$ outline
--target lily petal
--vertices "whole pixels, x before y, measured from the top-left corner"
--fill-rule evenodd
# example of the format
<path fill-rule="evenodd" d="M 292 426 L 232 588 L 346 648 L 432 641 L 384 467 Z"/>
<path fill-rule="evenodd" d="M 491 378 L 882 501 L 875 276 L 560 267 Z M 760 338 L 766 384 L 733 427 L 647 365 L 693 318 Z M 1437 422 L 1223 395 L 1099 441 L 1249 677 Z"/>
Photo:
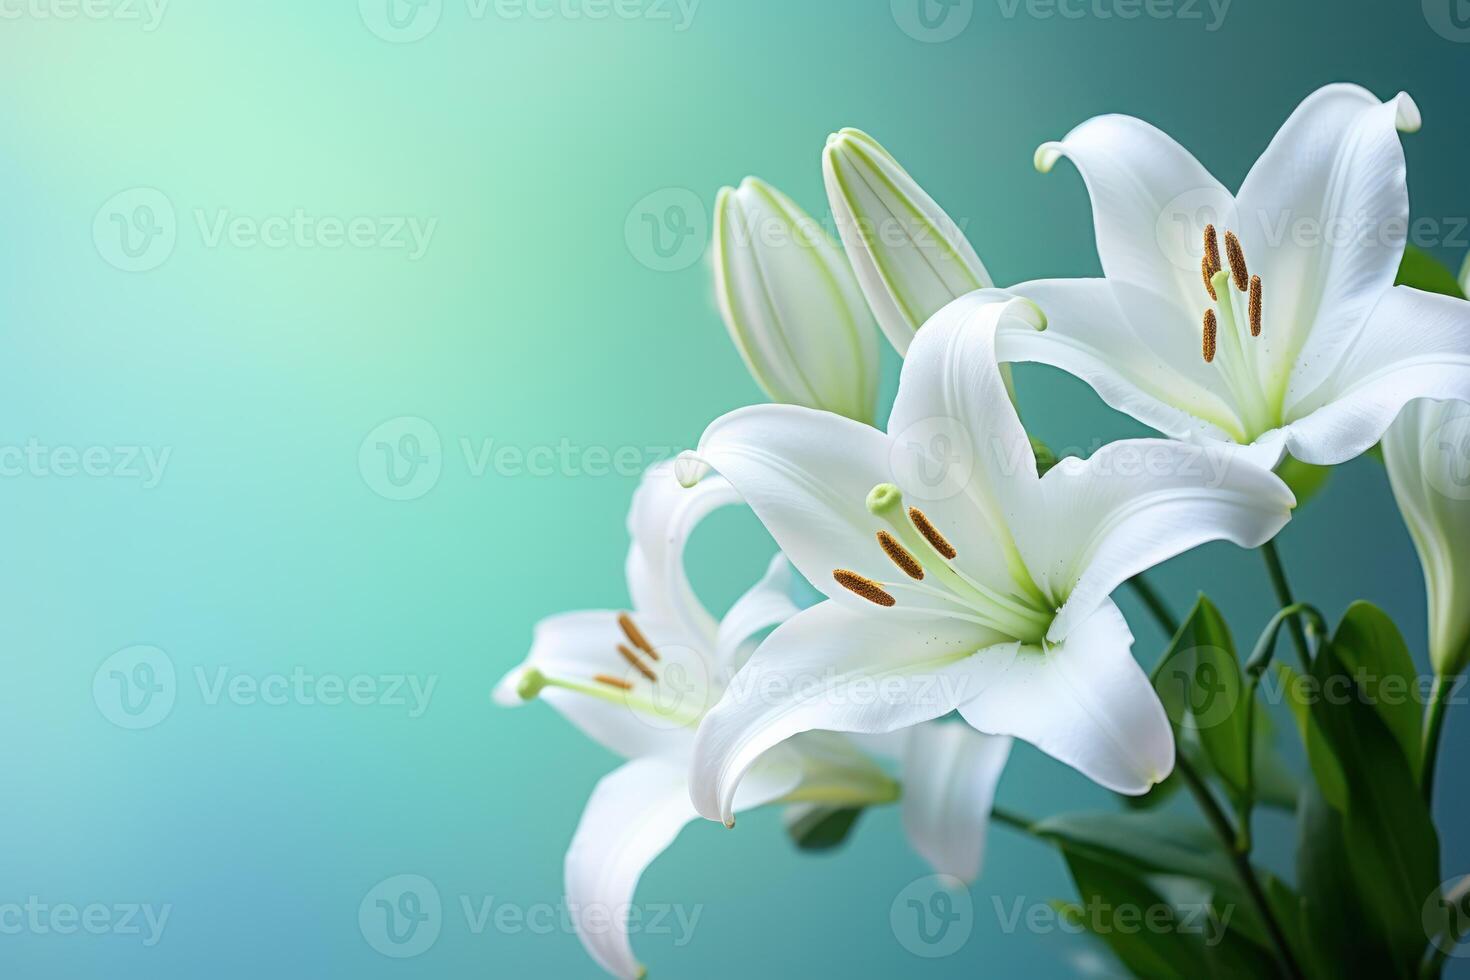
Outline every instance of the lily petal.
<path fill-rule="evenodd" d="M 1380 439 L 1404 405 L 1413 399 L 1470 400 L 1470 302 L 1399 285 L 1385 293 L 1332 376 L 1289 410 L 1294 420 L 1285 429 L 1291 454 L 1306 463 L 1334 466 L 1364 453 Z"/>
<path fill-rule="evenodd" d="M 630 948 L 627 917 L 640 877 L 653 860 L 671 845 L 685 826 L 697 817 L 690 803 L 686 770 L 665 759 L 650 758 L 631 761 L 601 780 L 588 801 L 564 862 L 565 890 L 577 933 L 587 951 L 606 971 L 624 980 L 636 980 L 645 973 Z M 790 792 L 799 771 L 789 766 L 770 766 L 755 775 L 741 796 L 739 809 L 762 805 Z"/>
<path fill-rule="evenodd" d="M 1418 130 L 1419 110 L 1405 93 L 1384 104 L 1360 85 L 1332 84 L 1309 95 L 1291 115 L 1247 176 L 1238 196 L 1239 234 L 1249 263 L 1264 279 L 1264 330 L 1259 343 L 1263 365 L 1280 393 L 1290 373 L 1291 400 L 1316 387 L 1337 362 L 1337 354 L 1357 333 L 1382 294 L 1393 285 L 1403 255 L 1409 213 L 1405 160 L 1398 133 Z"/>
<path fill-rule="evenodd" d="M 684 548 L 697 525 L 714 510 L 740 503 L 740 496 L 728 482 L 717 477 L 706 479 L 686 490 L 676 478 L 673 462 L 661 462 L 649 468 L 635 493 L 627 523 L 632 542 L 626 563 L 626 577 L 635 610 L 643 615 L 683 626 L 690 636 L 713 643 L 717 623 L 692 590 L 684 564 Z"/>
<path fill-rule="evenodd" d="M 1009 757 L 1013 741 L 1009 737 L 985 735 L 964 724 L 933 722 L 907 730 L 902 765 L 902 812 L 905 829 L 913 848 L 937 871 L 970 883 L 977 879 L 982 867 L 989 819 L 998 782 Z"/>
<path fill-rule="evenodd" d="M 791 564 L 784 555 L 778 554 L 771 561 L 764 577 L 734 604 L 720 623 L 716 645 L 716 659 L 725 677 L 733 676 L 753 652 L 762 633 L 784 622 L 800 612 L 792 597 L 796 579 Z"/>
<path fill-rule="evenodd" d="M 1029 520 L 1019 522 L 1016 535 L 1027 565 L 1048 595 L 1067 598 L 1047 634 L 1050 642 L 1061 642 L 1093 617 L 1114 590 L 1135 575 L 1207 542 L 1226 540 L 1247 548 L 1257 547 L 1274 537 L 1289 520 L 1296 501 L 1286 484 L 1268 470 L 1249 464 L 1226 451 L 1172 441 L 1150 439 L 1113 442 L 1086 459 L 1064 458 L 1044 477 Z"/>
<path fill-rule="evenodd" d="M 1162 295 L 1175 312 L 1170 318 L 1182 338 L 1188 338 L 1206 300 L 1200 274 L 1204 226 L 1210 223 L 1229 228 L 1234 222 L 1235 205 L 1232 196 L 1188 151 L 1156 127 L 1127 115 L 1100 115 L 1081 124 L 1059 142 L 1044 144 L 1036 153 L 1036 169 L 1047 173 L 1062 155 L 1075 163 L 1087 186 L 1092 203 L 1097 249 L 1106 277 Z"/>
<path fill-rule="evenodd" d="M 1131 656 L 1132 635 L 1118 608 L 1109 600 L 1060 644 L 1041 648 L 1023 648 L 1004 673 L 977 696 L 959 707 L 963 717 L 979 731 L 1022 738 L 1106 788 L 1123 794 L 1140 795 L 1168 776 L 1174 765 L 1174 738 L 1168 718 L 1147 676 Z"/>
<path fill-rule="evenodd" d="M 835 602 L 825 602 L 804 611 L 776 630 L 759 648 L 703 722 L 696 738 L 690 790 L 696 809 L 705 817 L 731 823 L 735 794 L 746 772 L 766 751 L 799 733 L 815 730 L 858 733 L 886 733 L 940 717 L 967 700 L 1014 659 L 1018 645 L 974 627 L 950 620 L 884 616 L 854 612 Z"/>

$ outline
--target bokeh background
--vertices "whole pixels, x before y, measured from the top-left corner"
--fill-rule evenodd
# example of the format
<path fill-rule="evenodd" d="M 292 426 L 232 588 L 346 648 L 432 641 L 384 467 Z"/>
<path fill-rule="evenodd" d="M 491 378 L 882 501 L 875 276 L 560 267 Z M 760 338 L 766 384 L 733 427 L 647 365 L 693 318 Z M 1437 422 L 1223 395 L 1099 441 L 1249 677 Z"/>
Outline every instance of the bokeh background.
<path fill-rule="evenodd" d="M 560 907 L 562 856 L 588 792 L 616 762 L 539 704 L 508 713 L 488 701 L 493 682 L 524 655 L 535 620 L 559 610 L 623 606 L 624 517 L 639 465 L 694 443 L 706 421 L 758 398 L 715 315 L 703 243 L 716 188 L 756 173 L 825 215 L 818 156 L 828 131 L 856 124 L 880 138 L 967 229 L 998 282 L 1098 272 L 1086 197 L 1075 170 L 1036 175 L 1031 150 L 1097 112 L 1130 111 L 1165 127 L 1234 187 L 1294 104 L 1321 83 L 1346 79 L 1419 100 L 1424 131 L 1406 139 L 1414 214 L 1432 221 L 1419 243 L 1456 266 L 1469 246 L 1470 35 L 1451 0 L 1284 5 L 1273 0 L 1029 0 L 790 2 L 783 0 L 488 0 L 256 0 L 7 0 L 0 4 L 0 448 L 0 519 L 6 543 L 0 719 L 0 906 L 101 906 L 94 933 L 0 923 L 0 970 L 17 977 L 597 976 L 569 930 L 475 924 L 483 910 Z M 1067 976 L 1103 963 L 1082 940 L 1004 928 L 1010 909 L 1070 894 L 1057 858 L 1006 829 L 995 829 L 966 944 L 946 959 L 915 957 L 888 924 L 895 897 L 926 872 L 890 809 L 867 815 L 846 850 L 818 858 L 793 852 L 773 811 L 743 818 L 738 832 L 695 825 L 645 877 L 638 900 L 698 907 L 694 931 L 634 940 L 655 976 Z M 1419 571 L 1378 462 L 1346 465 L 1282 539 L 1298 591 L 1334 615 L 1359 596 L 1384 605 L 1422 653 L 1425 632 Z M 1275 606 L 1257 556 L 1215 546 L 1172 562 L 1157 577 L 1179 612 L 1203 588 L 1252 636 Z M 1021 397 L 1036 435 L 1077 453 L 1139 429 L 1054 372 L 1025 369 Z M 399 874 L 426 878 L 443 901 L 436 941 L 409 959 L 383 956 L 358 921 L 365 895 Z M 773 545 L 748 517 L 727 513 L 700 534 L 696 581 L 721 608 L 762 569 Z M 1032 814 L 1113 804 L 1079 777 L 1021 746 L 999 792 L 1004 805 Z M 1438 811 L 1447 828 L 1470 802 L 1470 708 L 1450 718 Z M 1164 640 L 1125 594 L 1142 660 L 1152 664 Z M 1290 823 L 1266 814 L 1258 827 L 1267 858 L 1289 853 Z M 1470 837 L 1447 840 L 1444 874 L 1470 871 Z M 160 934 L 128 905 L 168 914 Z"/>

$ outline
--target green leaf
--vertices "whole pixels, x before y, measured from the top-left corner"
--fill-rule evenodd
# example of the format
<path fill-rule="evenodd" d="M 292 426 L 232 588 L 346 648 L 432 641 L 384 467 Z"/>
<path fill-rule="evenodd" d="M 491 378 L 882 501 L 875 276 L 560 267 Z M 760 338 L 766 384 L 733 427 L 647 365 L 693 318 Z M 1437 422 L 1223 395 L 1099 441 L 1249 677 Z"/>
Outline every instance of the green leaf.
<path fill-rule="evenodd" d="M 1270 717 L 1264 710 L 1258 710 L 1254 713 L 1255 723 L 1253 754 L 1253 782 L 1256 799 L 1260 804 L 1289 811 L 1296 809 L 1301 787 L 1299 780 L 1276 746 L 1275 730 Z"/>
<path fill-rule="evenodd" d="M 1093 860 L 1080 854 L 1064 851 L 1067 864 L 1082 900 L 1080 908 L 1074 907 L 1073 921 L 1091 931 L 1105 942 L 1134 975 L 1162 980 L 1192 980 L 1199 976 L 1205 953 L 1203 941 L 1179 928 L 1179 918 L 1160 893 L 1140 878 L 1106 863 Z M 1156 916 L 1150 926 L 1143 926 L 1144 915 Z"/>
<path fill-rule="evenodd" d="M 1042 821 L 1033 827 L 1034 833 L 1053 842 L 1065 852 L 1127 869 L 1137 874 L 1177 874 L 1234 887 L 1237 883 L 1233 868 L 1218 839 L 1204 826 L 1184 821 L 1171 813 L 1108 813 L 1062 814 Z"/>
<path fill-rule="evenodd" d="M 812 805 L 791 808 L 788 812 L 786 823 L 787 832 L 799 849 L 809 851 L 824 851 L 836 848 L 844 843 L 863 812 L 863 808 Z"/>
<path fill-rule="evenodd" d="M 1298 509 L 1303 506 L 1314 497 L 1326 486 L 1333 471 L 1332 467 L 1319 466 L 1302 462 L 1289 455 L 1277 470 L 1277 474 L 1287 485 L 1296 497 Z"/>
<path fill-rule="evenodd" d="M 1301 675 L 1285 664 L 1278 663 L 1273 666 L 1285 700 L 1296 722 L 1316 783 L 1325 799 L 1337 810 L 1345 808 L 1347 801 L 1347 788 L 1340 764 L 1320 732 L 1317 721 L 1312 714 L 1312 706 L 1320 697 L 1318 678 Z"/>
<path fill-rule="evenodd" d="M 1422 909 L 1438 889 L 1439 845 L 1436 831 L 1414 773 L 1395 735 L 1355 681 L 1332 642 L 1319 650 L 1312 674 L 1319 679 L 1322 695 L 1313 702 L 1310 711 L 1324 742 L 1338 760 L 1346 789 L 1346 805 L 1341 809 L 1341 860 L 1345 857 L 1358 886 L 1349 894 L 1338 893 L 1335 907 L 1361 900 L 1367 915 L 1381 928 L 1403 976 L 1412 976 L 1427 939 Z M 1315 894 L 1318 902 L 1333 902 L 1332 895 Z"/>
<path fill-rule="evenodd" d="M 1222 614 L 1206 597 L 1202 596 L 1172 641 L 1153 677 L 1154 686 L 1175 728 L 1195 733 L 1213 772 L 1217 774 L 1235 799 L 1240 800 L 1247 791 L 1249 722 L 1244 703 L 1244 684 L 1233 640 Z"/>
<path fill-rule="evenodd" d="M 1407 244 L 1397 279 L 1397 284 L 1464 299 L 1465 295 L 1454 273 L 1431 254 L 1412 245 Z"/>
<path fill-rule="evenodd" d="M 1368 602 L 1357 602 L 1347 611 L 1332 642 L 1336 653 L 1376 708 L 1380 716 L 1397 740 L 1413 772 L 1419 772 L 1423 715 L 1417 696 L 1417 672 L 1411 655 L 1396 625 L 1384 612 Z"/>

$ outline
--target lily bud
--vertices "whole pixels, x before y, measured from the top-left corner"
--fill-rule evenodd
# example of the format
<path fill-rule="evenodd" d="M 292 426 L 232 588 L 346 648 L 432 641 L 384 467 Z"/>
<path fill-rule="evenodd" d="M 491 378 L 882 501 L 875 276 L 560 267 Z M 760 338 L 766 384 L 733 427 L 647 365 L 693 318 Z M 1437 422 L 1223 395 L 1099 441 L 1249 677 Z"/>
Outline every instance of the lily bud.
<path fill-rule="evenodd" d="M 960 228 L 879 143 L 859 130 L 845 129 L 829 137 L 824 154 L 824 174 L 829 201 L 840 234 L 862 290 L 883 331 L 900 354 L 905 354 L 916 332 L 932 316 L 955 299 L 994 283 Z"/>
<path fill-rule="evenodd" d="M 879 368 L 875 324 L 848 262 L 831 236 L 784 194 L 757 178 L 747 178 L 739 188 L 723 188 L 716 203 L 714 239 L 715 285 L 720 311 L 732 338 L 754 379 L 773 401 L 825 410 L 871 424 L 875 416 Z"/>
<path fill-rule="evenodd" d="M 1470 554 L 1464 546 L 1470 539 L 1470 403 L 1421 400 L 1409 404 L 1383 439 L 1383 452 L 1394 493 L 1420 556 L 1428 592 L 1430 659 L 1438 676 L 1454 677 L 1470 666 Z"/>

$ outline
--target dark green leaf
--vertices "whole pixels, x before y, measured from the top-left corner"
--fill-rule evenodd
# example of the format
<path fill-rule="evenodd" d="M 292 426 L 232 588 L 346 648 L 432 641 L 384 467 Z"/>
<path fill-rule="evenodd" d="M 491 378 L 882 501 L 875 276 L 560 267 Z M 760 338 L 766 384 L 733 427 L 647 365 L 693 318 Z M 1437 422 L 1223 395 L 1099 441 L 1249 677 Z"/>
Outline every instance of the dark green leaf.
<path fill-rule="evenodd" d="M 1096 861 L 1077 853 L 1065 852 L 1067 863 L 1082 900 L 1080 907 L 1074 907 L 1072 919 L 1102 939 L 1136 976 L 1166 980 L 1192 980 L 1199 976 L 1205 953 L 1204 943 L 1198 937 L 1180 930 L 1178 916 L 1161 895 L 1141 879 L 1104 862 Z M 1150 924 L 1144 925 L 1145 915 L 1155 916 Z"/>
<path fill-rule="evenodd" d="M 1459 298 L 1465 298 L 1463 291 L 1453 272 L 1431 254 L 1412 245 L 1407 245 L 1397 278 L 1397 284 Z"/>
<path fill-rule="evenodd" d="M 1417 693 L 1417 673 L 1410 653 L 1397 627 L 1387 615 L 1369 602 L 1357 602 L 1348 610 L 1333 639 L 1334 649 L 1397 740 L 1414 772 L 1419 770 L 1423 719 Z"/>
<path fill-rule="evenodd" d="M 1295 720 L 1317 784 L 1326 800 L 1337 810 L 1346 808 L 1347 790 L 1340 764 L 1322 736 L 1312 712 L 1312 704 L 1320 697 L 1317 678 L 1301 675 L 1285 664 L 1277 663 L 1274 667 L 1277 681 L 1281 686 L 1282 694 Z"/>
<path fill-rule="evenodd" d="M 1234 887 L 1237 882 L 1234 871 L 1217 838 L 1205 826 L 1184 821 L 1171 813 L 1124 813 L 1063 814 L 1042 821 L 1033 828 L 1036 834 L 1051 840 L 1068 853 L 1111 864 L 1140 875 L 1157 873 L 1182 875 Z"/>
<path fill-rule="evenodd" d="M 798 848 L 809 851 L 831 850 L 843 844 L 863 812 L 863 808 L 818 806 L 811 806 L 792 810 L 787 820 L 787 831 Z"/>

